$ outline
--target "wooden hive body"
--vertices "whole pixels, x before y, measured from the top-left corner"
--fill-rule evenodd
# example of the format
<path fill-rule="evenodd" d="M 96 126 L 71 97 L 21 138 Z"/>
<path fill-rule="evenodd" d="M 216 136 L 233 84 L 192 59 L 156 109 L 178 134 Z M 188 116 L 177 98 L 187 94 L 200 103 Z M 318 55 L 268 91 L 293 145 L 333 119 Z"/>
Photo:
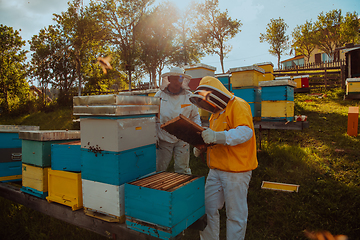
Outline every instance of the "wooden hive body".
<path fill-rule="evenodd" d="M 135 116 L 99 117 L 87 117 L 81 118 L 80 124 L 81 132 L 81 138 L 82 148 L 97 148 L 106 151 L 110 151 L 119 152 L 156 143 L 156 137 L 155 116 L 151 115 L 147 116 L 143 115 L 139 117 Z"/>
<path fill-rule="evenodd" d="M 83 208 L 82 192 L 81 173 L 75 173 L 64 171 L 54 170 L 48 169 L 48 195 L 46 198 L 48 202 L 56 202 L 71 207 L 73 211 Z"/>
<path fill-rule="evenodd" d="M 41 198 L 45 198 L 48 194 L 48 170 L 51 168 L 44 168 L 30 165 L 22 163 L 22 186 L 21 191 L 35 196 Z"/>
<path fill-rule="evenodd" d="M 56 144 L 52 144 L 51 147 L 51 166 L 52 170 L 60 170 L 65 171 L 80 172 L 81 170 L 81 145 L 80 141 L 76 141 L 74 142 L 69 142 Z"/>
<path fill-rule="evenodd" d="M 22 155 L 22 141 L 19 137 L 19 131 L 24 130 L 37 130 L 40 128 L 37 126 L 32 126 L 10 125 L 0 125 L 0 181 L 16 181 L 21 180 L 22 176 L 22 161 L 21 163 Z"/>
<path fill-rule="evenodd" d="M 100 213 L 116 219 L 120 222 L 125 222 L 125 206 L 124 185 L 114 185 L 88 180 L 82 179 L 83 201 L 83 205 L 85 209 L 94 213 Z"/>
<path fill-rule="evenodd" d="M 85 179 L 115 185 L 121 185 L 129 181 L 131 181 L 150 173 L 156 171 L 156 148 L 155 144 L 154 144 L 119 152 L 101 151 L 99 152 L 81 148 L 82 170 L 82 178 Z"/>
<path fill-rule="evenodd" d="M 136 181 L 125 184 L 125 207 L 126 223 L 129 228 L 138 231 L 143 232 L 161 239 L 172 239 L 205 214 L 204 197 L 204 177 L 197 177 L 190 175 L 165 172 L 161 172 L 156 174 L 146 177 Z"/>

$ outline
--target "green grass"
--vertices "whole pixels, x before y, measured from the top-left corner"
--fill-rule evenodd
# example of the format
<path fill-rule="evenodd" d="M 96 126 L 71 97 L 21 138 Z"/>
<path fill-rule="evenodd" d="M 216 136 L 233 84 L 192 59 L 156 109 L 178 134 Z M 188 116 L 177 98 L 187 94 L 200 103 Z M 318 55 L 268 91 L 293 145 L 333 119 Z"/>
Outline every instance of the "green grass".
<path fill-rule="evenodd" d="M 352 239 L 359 239 L 360 233 L 360 137 L 351 137 L 347 135 L 347 115 L 349 106 L 360 106 L 359 101 L 343 101 L 344 92 L 339 89 L 334 89 L 330 91 L 316 91 L 325 95 L 321 98 L 317 96 L 310 96 L 306 93 L 297 93 L 295 99 L 295 114 L 308 116 L 309 128 L 299 131 L 272 130 L 262 132 L 262 149 L 258 151 L 259 166 L 253 173 L 248 193 L 249 214 L 246 240 L 272 239 L 276 240 L 305 239 L 303 233 L 304 229 L 313 230 L 327 230 L 335 234 L 346 234 Z M 0 239 L 105 239 L 96 234 L 83 230 L 13 203 L 5 199 L 0 199 L 0 225 L 6 228 L 5 235 L 0 232 Z M 14 119 L 0 119 L 0 124 L 16 124 L 39 125 L 41 129 L 78 129 L 78 125 L 72 122 L 73 117 L 69 108 L 50 113 L 38 113 Z M 294 184 L 300 185 L 298 193 L 292 193 L 260 189 L 262 181 L 270 181 Z M 207 176 L 208 169 L 201 159 L 191 155 L 190 166 L 194 175 Z M 220 239 L 226 239 L 226 217 L 224 207 L 221 211 L 221 234 Z M 181 239 L 199 239 L 198 231 L 189 228 Z M 52 237 L 44 237 L 50 233 Z M 256 130 L 257 138 L 260 133 Z"/>

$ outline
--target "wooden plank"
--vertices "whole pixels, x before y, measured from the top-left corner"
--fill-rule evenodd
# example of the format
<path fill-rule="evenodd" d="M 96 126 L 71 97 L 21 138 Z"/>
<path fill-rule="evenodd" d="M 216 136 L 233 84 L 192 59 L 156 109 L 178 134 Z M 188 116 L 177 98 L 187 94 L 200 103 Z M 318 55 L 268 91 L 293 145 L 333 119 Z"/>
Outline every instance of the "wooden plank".
<path fill-rule="evenodd" d="M 137 239 L 142 240 L 152 240 L 159 239 L 127 228 L 125 224 L 106 222 L 99 219 L 90 217 L 85 215 L 84 211 L 80 210 L 76 211 L 72 211 L 69 207 L 60 204 L 54 203 L 49 203 L 45 200 L 21 192 L 19 187 L 5 183 L 0 183 L 0 196 L 50 216 L 66 222 L 99 234 L 108 237 L 116 237 L 117 240 Z"/>
<path fill-rule="evenodd" d="M 283 122 L 277 121 L 257 121 L 259 122 L 254 122 L 254 128 L 261 129 L 261 130 L 268 129 L 287 130 L 302 130 L 309 127 L 309 125 L 308 121 L 300 122 L 289 122 L 281 121 Z"/>

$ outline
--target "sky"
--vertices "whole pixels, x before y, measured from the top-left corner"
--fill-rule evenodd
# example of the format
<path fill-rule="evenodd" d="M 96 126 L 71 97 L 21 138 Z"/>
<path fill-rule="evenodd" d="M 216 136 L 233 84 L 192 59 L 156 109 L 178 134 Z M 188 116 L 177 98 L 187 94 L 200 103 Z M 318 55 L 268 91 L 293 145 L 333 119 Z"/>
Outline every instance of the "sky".
<path fill-rule="evenodd" d="M 288 24 L 287 34 L 291 37 L 291 33 L 297 25 L 302 25 L 307 20 L 311 20 L 316 21 L 317 17 L 321 12 L 325 13 L 335 9 L 341 9 L 344 17 L 347 12 L 356 12 L 360 14 L 360 0 L 264 0 L 219 0 L 219 7 L 222 12 L 227 10 L 230 17 L 241 21 L 242 25 L 238 34 L 232 39 L 227 42 L 232 45 L 232 50 L 224 61 L 224 66 L 225 72 L 231 68 L 249 66 L 257 63 L 272 62 L 275 68 L 277 68 L 277 57 L 269 54 L 270 45 L 259 41 L 260 33 L 265 33 L 267 25 L 271 19 L 275 19 L 282 18 Z M 54 23 L 52 19 L 54 13 L 60 14 L 68 9 L 67 0 L 0 0 L 0 23 L 16 30 L 21 30 L 20 34 L 23 40 L 31 40 L 31 37 L 38 34 L 40 30 Z M 216 67 L 215 73 L 222 73 L 219 57 L 215 54 L 202 58 L 201 63 Z M 176 3 L 180 11 L 185 11 L 186 7 L 191 3 L 191 0 L 168 0 Z M 281 55 L 281 61 L 294 57 L 289 55 Z M 90 0 L 83 0 L 85 6 Z M 164 0 L 156 0 L 156 5 Z M 205 0 L 194 0 L 198 2 L 202 2 Z M 29 50 L 29 44 L 24 48 Z"/>

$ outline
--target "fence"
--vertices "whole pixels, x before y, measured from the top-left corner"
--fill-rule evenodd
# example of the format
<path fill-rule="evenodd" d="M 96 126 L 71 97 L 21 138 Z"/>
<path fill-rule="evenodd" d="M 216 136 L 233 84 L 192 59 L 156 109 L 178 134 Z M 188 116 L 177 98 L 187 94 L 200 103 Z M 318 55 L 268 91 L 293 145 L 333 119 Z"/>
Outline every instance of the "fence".
<path fill-rule="evenodd" d="M 320 88 L 322 87 L 329 88 L 342 86 L 340 87 L 345 88 L 346 64 L 345 60 L 339 60 L 341 61 L 331 62 L 311 63 L 289 67 L 282 69 L 278 69 L 274 70 L 274 77 L 288 76 L 309 75 L 309 84 L 310 88 Z"/>

